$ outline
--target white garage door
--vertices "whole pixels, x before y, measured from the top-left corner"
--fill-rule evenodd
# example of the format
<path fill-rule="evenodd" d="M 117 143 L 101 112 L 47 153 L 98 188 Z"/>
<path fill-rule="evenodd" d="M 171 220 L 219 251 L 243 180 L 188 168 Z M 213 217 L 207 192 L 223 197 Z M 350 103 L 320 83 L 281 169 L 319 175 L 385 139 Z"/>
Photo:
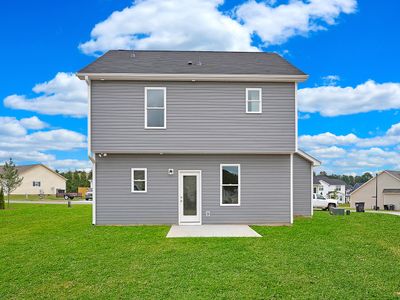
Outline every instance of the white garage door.
<path fill-rule="evenodd" d="M 384 203 L 385 205 L 394 204 L 395 206 L 395 210 L 400 210 L 400 194 L 385 194 L 384 197 Z"/>

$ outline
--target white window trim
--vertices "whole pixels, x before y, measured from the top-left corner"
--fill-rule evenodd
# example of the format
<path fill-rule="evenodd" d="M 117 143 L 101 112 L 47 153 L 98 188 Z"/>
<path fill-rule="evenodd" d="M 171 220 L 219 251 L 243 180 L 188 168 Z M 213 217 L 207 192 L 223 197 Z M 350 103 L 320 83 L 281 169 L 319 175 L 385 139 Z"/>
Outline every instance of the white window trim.
<path fill-rule="evenodd" d="M 262 113 L 262 88 L 246 88 L 246 113 L 253 114 L 258 114 Z M 259 111 L 249 111 L 248 108 L 248 102 L 250 102 L 251 101 L 258 101 L 260 102 Z M 260 96 L 259 100 L 249 100 L 248 93 L 249 95 L 249 91 L 258 91 Z"/>
<path fill-rule="evenodd" d="M 166 117 L 167 113 L 166 100 L 167 97 L 166 92 L 166 87 L 145 87 L 145 100 L 144 107 L 145 117 L 145 121 L 144 123 L 145 129 L 166 129 L 167 124 L 165 123 L 167 122 Z M 147 91 L 149 90 L 163 90 L 164 92 L 164 108 L 163 106 L 164 112 L 164 126 L 162 127 L 151 127 L 147 126 L 147 109 L 148 111 L 147 102 Z"/>
<path fill-rule="evenodd" d="M 220 164 L 220 206 L 240 206 L 241 204 L 241 173 L 240 164 Z M 238 203 L 236 204 L 224 204 L 222 200 L 223 200 L 223 176 L 223 167 L 225 166 L 233 166 L 238 167 Z"/>
<path fill-rule="evenodd" d="M 131 192 L 134 193 L 146 193 L 147 191 L 147 168 L 131 168 Z M 138 191 L 134 190 L 134 172 L 136 171 L 144 171 L 144 175 L 145 189 L 144 191 Z M 144 181 L 142 180 L 135 180 L 138 181 Z"/>

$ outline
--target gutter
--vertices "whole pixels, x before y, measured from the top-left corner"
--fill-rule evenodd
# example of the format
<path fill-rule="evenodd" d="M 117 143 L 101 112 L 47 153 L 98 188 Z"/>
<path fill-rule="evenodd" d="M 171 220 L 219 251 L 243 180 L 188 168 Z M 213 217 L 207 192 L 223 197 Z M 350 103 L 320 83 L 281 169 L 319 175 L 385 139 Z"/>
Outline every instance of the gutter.
<path fill-rule="evenodd" d="M 168 74 L 146 73 L 77 73 L 76 75 L 79 79 L 84 80 L 128 80 L 151 81 L 214 81 L 237 82 L 302 82 L 308 79 L 308 75 L 277 75 L 255 74 Z"/>

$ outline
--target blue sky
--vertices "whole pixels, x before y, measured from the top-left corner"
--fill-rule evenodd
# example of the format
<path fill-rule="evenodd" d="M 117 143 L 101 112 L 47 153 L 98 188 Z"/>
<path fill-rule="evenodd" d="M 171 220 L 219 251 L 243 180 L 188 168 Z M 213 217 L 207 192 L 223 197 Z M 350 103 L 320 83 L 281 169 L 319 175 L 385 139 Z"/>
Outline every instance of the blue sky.
<path fill-rule="evenodd" d="M 0 61 L 2 68 L 0 95 L 0 160 L 13 156 L 18 163 L 44 162 L 57 169 L 84 168 L 89 166 L 85 146 L 87 120 L 85 114 L 84 87 L 71 74 L 95 59 L 94 55 L 113 48 L 233 50 L 276 51 L 311 76 L 308 81 L 299 85 L 299 145 L 325 162 L 322 169 L 337 173 L 359 173 L 384 169 L 400 169 L 400 59 L 400 40 L 398 36 L 399 21 L 396 14 L 400 9 L 400 2 L 394 0 L 385 2 L 348 0 L 276 1 L 256 2 L 252 1 L 184 0 L 145 0 L 138 3 L 127 1 L 95 0 L 91 1 L 63 1 L 54 6 L 54 1 L 8 1 L 2 4 L 0 19 L 2 42 Z M 36 88 L 36 92 L 32 91 L 34 85 L 49 82 Z"/>

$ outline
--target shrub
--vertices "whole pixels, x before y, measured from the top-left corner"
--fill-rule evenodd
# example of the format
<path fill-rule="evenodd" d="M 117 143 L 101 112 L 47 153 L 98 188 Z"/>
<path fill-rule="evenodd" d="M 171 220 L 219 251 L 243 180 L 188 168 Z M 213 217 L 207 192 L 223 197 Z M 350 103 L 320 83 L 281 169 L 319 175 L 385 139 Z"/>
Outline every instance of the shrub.
<path fill-rule="evenodd" d="M 3 188 L 1 186 L 0 191 L 0 209 L 5 209 L 5 205 L 4 196 Z"/>

